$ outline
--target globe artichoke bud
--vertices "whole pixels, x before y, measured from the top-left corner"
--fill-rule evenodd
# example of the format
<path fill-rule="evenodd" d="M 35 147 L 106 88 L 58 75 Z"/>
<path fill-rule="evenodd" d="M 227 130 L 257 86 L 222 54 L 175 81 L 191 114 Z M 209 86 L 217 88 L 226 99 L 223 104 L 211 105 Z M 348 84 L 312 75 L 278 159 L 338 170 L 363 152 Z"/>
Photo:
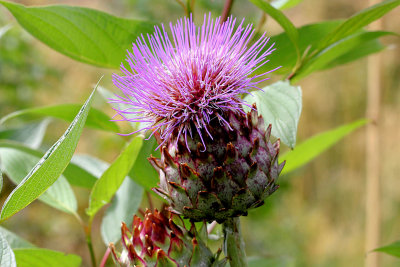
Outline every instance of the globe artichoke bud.
<path fill-rule="evenodd" d="M 194 266 L 198 267 L 221 266 L 212 253 L 197 236 L 197 233 L 193 224 L 189 232 L 184 226 L 180 226 L 171 218 L 175 216 L 167 211 L 159 212 L 156 210 L 153 212 L 147 210 L 143 220 L 135 216 L 130 230 L 124 222 L 121 228 L 123 249 L 122 253 L 118 253 L 112 243 L 111 248 L 114 260 L 121 266 L 150 267 L 156 266 L 159 267 L 175 267 Z"/>
<path fill-rule="evenodd" d="M 176 143 L 174 139 L 161 148 L 161 159 L 150 158 L 151 163 L 160 172 L 160 180 L 159 187 L 153 190 L 167 200 L 170 204 L 174 212 L 182 215 L 194 221 L 200 221 L 204 220 L 222 222 L 228 218 L 247 214 L 247 210 L 260 206 L 264 203 L 264 199 L 275 191 L 278 187 L 276 180 L 284 165 L 278 163 L 279 140 L 274 143 L 270 141 L 271 126 L 265 128 L 263 118 L 257 115 L 255 105 L 253 110 L 246 114 L 231 112 L 226 115 L 229 125 L 221 125 L 218 120 L 212 121 L 209 126 L 209 130 L 212 135 L 213 139 L 207 136 L 203 138 L 208 147 L 203 146 L 199 135 L 195 135 L 186 142 L 182 136 Z"/>

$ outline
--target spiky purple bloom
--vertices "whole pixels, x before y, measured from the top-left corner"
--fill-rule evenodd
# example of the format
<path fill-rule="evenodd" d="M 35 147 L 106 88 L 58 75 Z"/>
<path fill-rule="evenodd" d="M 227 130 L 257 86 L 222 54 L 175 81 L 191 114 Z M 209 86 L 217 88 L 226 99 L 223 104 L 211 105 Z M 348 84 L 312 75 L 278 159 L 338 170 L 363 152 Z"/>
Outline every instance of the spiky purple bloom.
<path fill-rule="evenodd" d="M 196 27 L 192 18 L 181 19 L 174 25 L 170 23 L 171 35 L 168 34 L 163 25 L 155 28 L 155 32 L 151 35 L 147 35 L 147 39 L 142 35 L 133 45 L 132 52 L 128 52 L 127 60 L 130 70 L 121 64 L 122 75 L 113 74 L 113 83 L 122 90 L 123 95 L 111 100 L 113 103 L 130 105 L 125 109 L 116 109 L 117 113 L 126 121 L 148 123 L 140 130 L 149 130 L 153 133 L 158 132 L 162 141 L 160 146 L 168 140 L 178 140 L 182 134 L 185 140 L 197 130 L 204 147 L 203 134 L 207 135 L 212 139 L 208 126 L 212 120 L 218 119 L 222 125 L 230 125 L 222 115 L 231 111 L 243 113 L 242 105 L 247 105 L 239 95 L 248 93 L 250 89 L 258 89 L 257 84 L 265 80 L 259 78 L 268 72 L 251 77 L 252 73 L 267 62 L 266 57 L 274 51 L 273 45 L 265 49 L 269 39 L 264 34 L 254 43 L 250 45 L 254 31 L 251 25 L 244 26 L 243 21 L 235 28 L 236 19 L 230 18 L 225 22 L 221 23 L 220 17 L 214 20 L 209 16 L 204 16 L 203 26 Z"/>

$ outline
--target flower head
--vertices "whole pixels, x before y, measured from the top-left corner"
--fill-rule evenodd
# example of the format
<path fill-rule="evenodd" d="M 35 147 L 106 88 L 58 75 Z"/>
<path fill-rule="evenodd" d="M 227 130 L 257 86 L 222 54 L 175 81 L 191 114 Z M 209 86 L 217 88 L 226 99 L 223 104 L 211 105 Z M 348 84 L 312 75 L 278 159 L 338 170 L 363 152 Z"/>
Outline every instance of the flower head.
<path fill-rule="evenodd" d="M 229 125 L 223 115 L 231 111 L 244 113 L 242 109 L 243 101 L 239 95 L 248 93 L 250 89 L 258 89 L 257 84 L 264 80 L 257 79 L 263 75 L 250 76 L 256 69 L 267 62 L 266 57 L 274 50 L 273 45 L 265 49 L 269 39 L 264 34 L 254 43 L 249 45 L 254 32 L 251 25 L 244 26 L 243 21 L 235 28 L 236 19 L 230 18 L 225 22 L 205 16 L 203 26 L 197 27 L 191 18 L 181 19 L 174 25 L 170 22 L 171 35 L 168 34 L 163 25 L 155 28 L 155 32 L 146 38 L 142 35 L 133 45 L 132 52 L 128 52 L 127 60 L 130 70 L 121 64 L 122 75 L 113 74 L 113 83 L 122 90 L 123 95 L 111 100 L 113 103 L 128 104 L 128 108 L 116 110 L 123 120 L 134 122 L 143 122 L 147 125 L 139 130 L 149 130 L 153 133 L 158 132 L 162 141 L 160 145 L 171 139 L 178 140 L 181 135 L 186 140 L 195 132 L 199 135 L 205 148 L 203 135 L 207 135 L 212 139 L 208 126 L 212 120 L 219 120 L 221 124 Z"/>

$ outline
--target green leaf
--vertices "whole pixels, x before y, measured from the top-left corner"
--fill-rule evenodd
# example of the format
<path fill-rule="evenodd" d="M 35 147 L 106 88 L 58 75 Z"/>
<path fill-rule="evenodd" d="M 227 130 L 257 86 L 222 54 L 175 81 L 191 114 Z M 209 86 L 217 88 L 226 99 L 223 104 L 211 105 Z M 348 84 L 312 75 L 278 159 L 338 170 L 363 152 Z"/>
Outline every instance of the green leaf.
<path fill-rule="evenodd" d="M 293 24 L 281 11 L 275 8 L 270 4 L 267 2 L 263 0 L 250 0 L 251 2 L 262 10 L 269 15 L 280 24 L 280 26 L 284 29 L 286 33 L 293 45 L 295 49 L 297 56 L 298 60 L 300 60 L 300 52 L 298 44 L 299 40 L 299 34 L 296 27 Z"/>
<path fill-rule="evenodd" d="M 62 137 L 52 146 L 24 179 L 12 192 L 5 201 L 0 215 L 0 219 L 3 221 L 7 219 L 28 205 L 46 191 L 58 178 L 64 171 L 72 157 L 75 150 L 89 112 L 91 104 L 95 92 L 95 88 L 92 93 Z"/>
<path fill-rule="evenodd" d="M 83 160 L 81 161 L 75 160 L 76 156 L 74 156 L 63 173 L 63 174 L 70 184 L 91 189 L 96 181 L 97 181 L 97 177 L 92 174 L 86 170 L 86 165 L 80 166 L 87 161 Z M 16 142 L 10 141 L 0 141 L 0 148 L 11 148 L 25 153 L 35 157 L 39 158 L 43 157 L 44 153 L 40 151 L 32 149 L 21 144 Z"/>
<path fill-rule="evenodd" d="M 133 139 L 124 150 L 118 157 L 103 174 L 98 180 L 95 184 L 90 195 L 89 206 L 86 212 L 91 218 L 105 205 L 110 202 L 115 193 L 121 185 L 125 177 L 126 177 L 133 166 L 138 155 L 143 142 L 143 138 L 139 136 L 133 137 Z"/>
<path fill-rule="evenodd" d="M 61 104 L 59 105 L 33 108 L 22 110 L 17 111 L 7 115 L 0 120 L 0 125 L 12 118 L 29 115 L 38 116 L 49 116 L 57 118 L 64 120 L 68 122 L 72 122 L 76 115 L 79 111 L 82 105 L 76 104 Z M 99 110 L 92 108 L 88 114 L 87 119 L 86 126 L 91 128 L 114 132 L 118 132 L 119 128 L 115 122 L 111 121 L 110 122 L 111 118 L 103 112 Z"/>
<path fill-rule="evenodd" d="M 12 249 L 21 248 L 31 248 L 35 247 L 34 245 L 18 236 L 12 232 L 2 227 L 0 227 L 0 233 L 7 241 L 9 245 Z"/>
<path fill-rule="evenodd" d="M 0 233 L 0 266 L 5 267 L 16 267 L 16 262 L 14 254 L 4 236 Z"/>
<path fill-rule="evenodd" d="M 27 248 L 25 249 L 15 249 L 14 251 L 16 260 L 18 267 L 42 267 L 46 266 L 69 267 L 77 267 L 81 266 L 81 259 L 79 256 L 72 254 L 64 254 L 66 253 L 51 250 L 38 248 Z"/>
<path fill-rule="evenodd" d="M 379 31 L 373 32 L 363 32 L 357 33 L 341 40 L 335 43 L 323 50 L 319 53 L 315 55 L 304 64 L 296 73 L 291 80 L 294 83 L 315 71 L 326 68 L 330 62 L 347 53 L 352 50 L 356 49 L 362 46 L 367 42 L 375 40 L 379 38 L 393 33 L 389 32 Z"/>
<path fill-rule="evenodd" d="M 362 28 L 366 26 L 372 22 L 380 18 L 387 13 L 396 7 L 400 5 L 400 0 L 387 0 L 370 7 L 359 12 L 354 15 L 345 21 L 334 30 L 319 43 L 317 50 L 318 53 L 329 46 L 333 44 L 346 37 L 355 33 Z"/>
<path fill-rule="evenodd" d="M 302 108 L 302 94 L 300 86 L 291 86 L 288 81 L 279 81 L 266 87 L 261 91 L 252 92 L 252 95 L 248 95 L 243 99 L 250 104 L 256 103 L 258 111 L 263 117 L 266 126 L 272 123 L 272 134 L 293 149 L 296 143 L 297 128 Z M 249 107 L 244 109 L 249 110 Z"/>
<path fill-rule="evenodd" d="M 296 6 L 304 0 L 272 0 L 271 3 L 271 5 L 277 9 L 282 10 L 288 9 L 293 7 Z"/>
<path fill-rule="evenodd" d="M 343 138 L 355 130 L 359 128 L 367 123 L 367 119 L 362 119 L 339 127 L 316 135 L 297 145 L 295 149 L 286 153 L 280 157 L 280 161 L 286 160 L 286 163 L 281 174 L 285 174 L 290 172 L 304 165 L 309 162 L 324 151 L 335 144 Z"/>
<path fill-rule="evenodd" d="M 156 149 L 158 145 L 155 138 L 153 137 L 148 140 L 145 140 L 142 146 L 138 156 L 135 163 L 133 167 L 129 173 L 129 177 L 133 179 L 136 183 L 140 185 L 146 190 L 152 192 L 151 188 L 156 187 L 159 180 L 157 171 L 151 165 L 148 160 L 151 154 L 152 156 L 160 158 L 160 151 Z"/>
<path fill-rule="evenodd" d="M 40 157 L 33 156 L 27 153 L 10 148 L 0 148 L 1 167 L 10 179 L 16 184 L 21 183 L 23 179 L 37 163 L 40 159 Z M 74 194 L 69 184 L 65 178 L 62 176 L 50 186 L 38 199 L 55 208 L 68 213 L 73 214 L 77 211 L 77 202 Z"/>
<path fill-rule="evenodd" d="M 0 3 L 8 9 L 25 29 L 34 36 L 55 50 L 76 60 L 102 67 L 111 68 L 118 68 L 123 60 L 127 49 L 132 47 L 132 43 L 141 33 L 145 34 L 154 31 L 153 23 L 143 21 L 119 18 L 103 12 L 87 8 L 70 6 L 59 5 L 36 7 L 26 7 L 22 5 L 3 1 L 0 1 Z"/>
<path fill-rule="evenodd" d="M 273 72 L 279 74 L 288 74 L 293 68 L 296 64 L 296 57 L 297 59 L 296 51 L 291 42 L 286 32 L 282 33 L 271 37 L 270 42 L 275 43 L 276 51 L 269 56 L 270 62 L 267 64 L 265 64 L 255 71 L 259 74 L 263 73 L 269 70 L 274 69 L 281 66 L 281 68 Z M 306 50 L 310 48 L 315 47 L 317 43 L 321 40 L 331 31 L 339 25 L 342 21 L 325 21 L 317 23 L 306 25 L 298 28 L 299 36 L 299 45 L 300 53 L 304 54 Z"/>
<path fill-rule="evenodd" d="M 15 141 L 23 143 L 32 148 L 37 148 L 41 145 L 45 132 L 50 121 L 46 119 L 40 122 L 37 122 L 25 124 L 22 127 L 10 129 L 0 130 L 0 139 L 6 139 Z"/>
<path fill-rule="evenodd" d="M 343 65 L 375 53 L 377 53 L 384 50 L 385 46 L 378 40 L 380 39 L 374 39 L 366 42 L 361 45 L 356 47 L 349 51 L 334 59 L 320 69 L 323 70 L 328 69 L 336 67 L 340 65 Z"/>
<path fill-rule="evenodd" d="M 111 202 L 111 205 L 106 209 L 105 214 L 102 221 L 101 228 L 101 235 L 104 242 L 107 246 L 111 242 L 116 243 L 121 237 L 121 222 L 124 222 L 128 225 L 132 224 L 133 216 L 137 211 L 139 207 L 142 200 L 143 192 L 143 188 L 137 184 L 130 178 L 126 177 Z"/>
<path fill-rule="evenodd" d="M 381 247 L 374 250 L 372 251 L 381 252 L 397 257 L 399 257 L 400 259 L 400 241 L 397 241 L 393 243 L 386 246 Z"/>

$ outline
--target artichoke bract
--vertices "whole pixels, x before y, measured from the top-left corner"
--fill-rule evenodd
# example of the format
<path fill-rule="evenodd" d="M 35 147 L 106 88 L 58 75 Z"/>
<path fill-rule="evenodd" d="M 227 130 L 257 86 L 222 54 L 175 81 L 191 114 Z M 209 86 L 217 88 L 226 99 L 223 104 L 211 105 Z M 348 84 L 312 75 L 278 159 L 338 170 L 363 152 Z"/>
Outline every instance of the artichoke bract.
<path fill-rule="evenodd" d="M 194 224 L 189 231 L 183 226 L 179 226 L 172 218 L 174 215 L 165 210 L 162 212 L 147 210 L 143 220 L 135 215 L 131 230 L 123 223 L 121 228 L 123 251 L 119 254 L 112 243 L 110 244 L 113 257 L 117 264 L 121 266 L 150 267 L 175 267 L 194 266 L 199 267 L 220 266 L 211 251 L 206 247 L 201 239 L 197 237 L 197 233 Z"/>
<path fill-rule="evenodd" d="M 158 170 L 160 177 L 159 188 L 152 189 L 169 202 L 173 212 L 177 213 L 194 221 L 211 221 L 215 220 L 220 223 L 231 217 L 246 215 L 248 210 L 263 205 L 264 199 L 278 189 L 276 181 L 284 165 L 278 163 L 279 139 L 274 143 L 270 142 L 271 125 L 266 128 L 262 117 L 258 116 L 255 104 L 249 113 L 235 112 L 226 113 L 226 120 L 230 124 L 223 124 L 218 120 L 211 121 L 209 128 L 212 137 L 204 137 L 207 147 L 203 147 L 200 135 L 194 135 L 186 140 L 181 136 L 179 140 L 171 140 L 161 148 L 161 159 L 149 157 L 151 164 Z"/>

